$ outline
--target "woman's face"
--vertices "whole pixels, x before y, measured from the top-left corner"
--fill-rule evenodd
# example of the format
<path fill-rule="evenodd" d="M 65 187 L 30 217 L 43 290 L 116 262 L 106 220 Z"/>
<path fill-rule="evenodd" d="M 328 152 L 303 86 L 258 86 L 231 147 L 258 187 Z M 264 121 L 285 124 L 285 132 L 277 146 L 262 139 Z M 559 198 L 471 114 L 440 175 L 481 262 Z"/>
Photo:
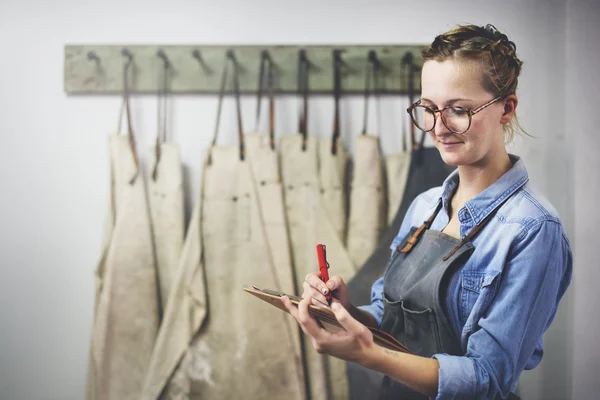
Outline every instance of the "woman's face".
<path fill-rule="evenodd" d="M 438 112 L 435 128 L 429 132 L 445 163 L 452 166 L 471 165 L 485 165 L 496 153 L 505 151 L 502 124 L 508 122 L 514 112 L 507 114 L 505 110 L 505 101 L 499 101 L 473 115 L 469 129 L 464 134 L 456 134 L 450 131 L 443 123 Z M 447 106 L 459 106 L 463 108 L 473 110 L 493 99 L 495 96 L 484 89 L 481 84 L 481 73 L 477 63 L 473 61 L 462 61 L 448 60 L 441 62 L 430 60 L 424 63 L 422 71 L 422 92 L 421 103 L 435 110 L 440 110 Z"/>

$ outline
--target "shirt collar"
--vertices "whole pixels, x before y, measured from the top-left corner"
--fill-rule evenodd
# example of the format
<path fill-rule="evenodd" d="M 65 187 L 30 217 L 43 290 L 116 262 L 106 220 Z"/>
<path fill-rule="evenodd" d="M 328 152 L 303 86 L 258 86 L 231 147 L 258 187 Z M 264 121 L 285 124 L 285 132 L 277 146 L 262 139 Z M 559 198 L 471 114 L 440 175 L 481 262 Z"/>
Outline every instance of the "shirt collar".
<path fill-rule="evenodd" d="M 478 224 L 492 212 L 496 206 L 523 186 L 528 180 L 528 174 L 524 164 L 520 157 L 515 155 L 509 154 L 510 159 L 513 164 L 512 168 L 503 175 L 495 182 L 476 196 L 465 203 L 465 207 L 468 211 L 476 224 Z M 457 168 L 444 180 L 442 194 L 437 203 L 442 200 L 443 208 L 447 210 L 450 200 L 458 185 L 459 177 Z"/>

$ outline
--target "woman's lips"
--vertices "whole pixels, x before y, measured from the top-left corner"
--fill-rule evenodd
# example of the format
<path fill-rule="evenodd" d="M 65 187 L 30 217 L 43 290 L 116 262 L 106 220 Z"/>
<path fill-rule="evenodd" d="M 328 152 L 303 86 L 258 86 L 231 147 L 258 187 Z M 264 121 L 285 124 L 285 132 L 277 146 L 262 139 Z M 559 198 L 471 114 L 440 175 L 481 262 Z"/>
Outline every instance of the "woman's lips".
<path fill-rule="evenodd" d="M 463 144 L 463 142 L 445 142 L 439 141 L 439 142 L 444 148 L 445 149 L 452 149 L 459 146 L 461 144 Z"/>

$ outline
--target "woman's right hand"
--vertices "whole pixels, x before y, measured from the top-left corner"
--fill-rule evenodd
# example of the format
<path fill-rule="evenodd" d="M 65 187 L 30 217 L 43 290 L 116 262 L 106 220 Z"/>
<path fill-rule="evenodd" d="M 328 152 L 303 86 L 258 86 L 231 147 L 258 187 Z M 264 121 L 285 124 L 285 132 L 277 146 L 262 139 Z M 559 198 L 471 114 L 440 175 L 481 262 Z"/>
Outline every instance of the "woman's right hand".
<path fill-rule="evenodd" d="M 310 297 L 312 304 L 329 308 L 325 295 L 331 292 L 333 298 L 338 300 L 347 310 L 351 310 L 351 303 L 348 296 L 346 284 L 340 276 L 332 276 L 327 283 L 322 281 L 320 272 L 314 272 L 306 275 L 303 287 L 304 291 L 302 296 L 303 298 Z"/>

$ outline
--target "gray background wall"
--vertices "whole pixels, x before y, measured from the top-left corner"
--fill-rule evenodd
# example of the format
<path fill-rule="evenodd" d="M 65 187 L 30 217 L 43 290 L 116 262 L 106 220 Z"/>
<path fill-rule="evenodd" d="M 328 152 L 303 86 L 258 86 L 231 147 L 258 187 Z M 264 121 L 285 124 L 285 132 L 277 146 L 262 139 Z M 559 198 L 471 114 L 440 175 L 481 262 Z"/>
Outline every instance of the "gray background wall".
<path fill-rule="evenodd" d="M 428 43 L 437 34 L 458 23 L 494 24 L 516 42 L 518 54 L 525 63 L 520 84 L 518 113 L 526 130 L 537 138 L 520 139 L 509 149 L 525 159 L 533 183 L 551 200 L 563 218 L 576 253 L 575 279 L 546 338 L 546 354 L 541 367 L 523 375 L 520 393 L 524 399 L 588 399 L 600 391 L 600 380 L 596 379 L 600 358 L 595 342 L 600 332 L 595 306 L 600 300 L 594 281 L 600 275 L 594 251 L 598 216 L 596 202 L 600 198 L 598 172 L 600 166 L 597 110 L 600 22 L 598 1 L 437 1 L 421 2 L 392 0 L 291 2 L 259 0 L 182 1 L 107 0 L 102 2 L 59 0 L 53 2 L 4 0 L 0 4 L 0 128 L 1 135 L 0 180 L 3 188 L 0 203 L 0 397 L 4 399 L 81 399 L 83 395 L 93 303 L 93 269 L 99 255 L 108 184 L 107 134 L 115 130 L 120 103 L 117 97 L 66 97 L 62 87 L 63 47 L 65 43 L 283 43 Z M 181 145 L 188 193 L 187 207 L 194 203 L 199 182 L 200 152 L 210 142 L 217 102 L 211 97 L 187 97 L 172 101 L 171 126 L 173 139 Z M 374 130 L 381 134 L 385 151 L 394 152 L 400 148 L 400 128 L 407 100 L 389 98 L 373 108 Z M 148 153 L 156 131 L 155 97 L 134 98 L 134 121 L 141 149 Z M 342 101 L 342 138 L 352 152 L 352 139 L 361 129 L 362 101 L 352 97 Z M 319 97 L 311 102 L 311 130 L 326 135 L 332 130 L 333 100 Z M 292 98 L 277 101 L 277 134 L 296 133 L 297 102 Z M 233 102 L 225 103 L 221 142 L 235 140 Z M 244 121 L 248 129 L 254 126 L 254 98 L 245 98 L 243 103 Z"/>

